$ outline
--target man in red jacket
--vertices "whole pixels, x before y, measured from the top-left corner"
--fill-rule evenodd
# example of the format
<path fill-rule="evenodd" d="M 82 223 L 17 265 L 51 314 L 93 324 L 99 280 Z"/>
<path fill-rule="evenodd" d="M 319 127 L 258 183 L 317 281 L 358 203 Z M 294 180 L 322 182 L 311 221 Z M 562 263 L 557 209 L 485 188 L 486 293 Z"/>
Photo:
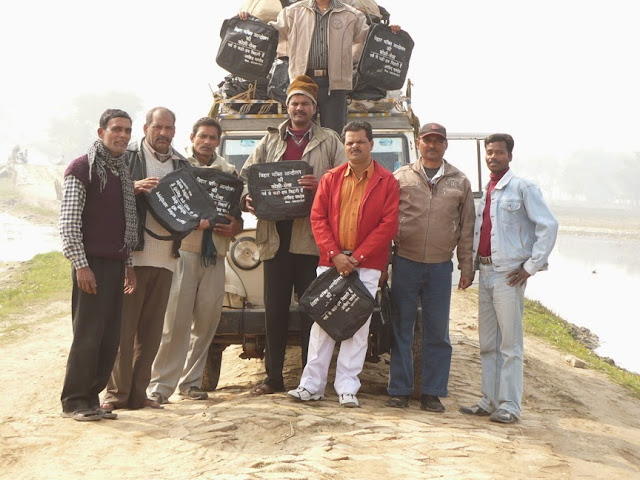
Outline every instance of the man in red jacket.
<path fill-rule="evenodd" d="M 390 243 L 398 229 L 399 186 L 393 175 L 372 159 L 373 140 L 371 126 L 366 122 L 351 122 L 344 127 L 342 136 L 348 163 L 328 171 L 321 179 L 314 201 L 310 218 L 314 236 L 320 252 L 318 275 L 335 265 L 342 276 L 347 276 L 355 269 L 371 294 L 375 295 L 382 272 L 386 272 Z M 310 335 L 307 362 L 297 389 L 289 391 L 289 395 L 300 401 L 318 400 L 323 397 L 335 341 L 315 322 Z M 356 395 L 360 387 L 359 374 L 362 369 L 367 350 L 370 318 L 353 337 L 340 343 L 334 386 L 342 407 L 359 407 Z"/>

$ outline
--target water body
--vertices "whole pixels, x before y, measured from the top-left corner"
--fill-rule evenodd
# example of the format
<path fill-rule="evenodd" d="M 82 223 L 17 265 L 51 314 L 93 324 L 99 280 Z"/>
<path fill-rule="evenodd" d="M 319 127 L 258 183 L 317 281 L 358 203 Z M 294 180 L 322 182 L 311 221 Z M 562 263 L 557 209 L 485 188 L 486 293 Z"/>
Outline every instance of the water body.
<path fill-rule="evenodd" d="M 638 310 L 640 302 L 640 237 L 637 233 L 613 232 L 604 230 L 575 228 L 560 230 L 556 246 L 549 260 L 549 270 L 536 274 L 528 283 L 525 296 L 540 302 L 566 320 L 578 326 L 586 327 L 599 337 L 601 344 L 595 353 L 614 359 L 617 365 L 640 374 L 640 356 L 637 352 L 637 344 L 640 337 L 640 314 Z"/>
<path fill-rule="evenodd" d="M 61 251 L 62 247 L 58 231 L 57 226 L 47 225 L 35 225 L 30 223 L 26 220 L 9 215 L 5 213 L 0 213 L 0 261 L 25 261 L 30 259 L 37 254 L 53 251 Z"/>

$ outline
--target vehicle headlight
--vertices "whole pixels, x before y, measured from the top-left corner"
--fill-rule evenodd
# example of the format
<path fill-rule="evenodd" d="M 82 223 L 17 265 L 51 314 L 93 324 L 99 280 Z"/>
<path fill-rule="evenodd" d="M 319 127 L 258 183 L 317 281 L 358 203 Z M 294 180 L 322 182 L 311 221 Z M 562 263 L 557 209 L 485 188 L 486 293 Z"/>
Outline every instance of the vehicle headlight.
<path fill-rule="evenodd" d="M 254 238 L 250 237 L 241 237 L 234 242 L 231 248 L 231 258 L 234 264 L 239 268 L 245 270 L 251 270 L 257 268 L 260 263 L 258 248 Z"/>

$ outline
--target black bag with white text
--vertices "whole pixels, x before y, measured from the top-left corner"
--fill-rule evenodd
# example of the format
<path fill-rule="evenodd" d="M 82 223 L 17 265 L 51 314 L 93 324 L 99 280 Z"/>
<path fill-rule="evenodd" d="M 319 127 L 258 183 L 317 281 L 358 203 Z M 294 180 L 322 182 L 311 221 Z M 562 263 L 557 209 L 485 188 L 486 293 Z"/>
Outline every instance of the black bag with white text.
<path fill-rule="evenodd" d="M 331 267 L 315 279 L 309 286 L 299 301 L 299 307 L 306 313 L 333 339 L 338 342 L 351 338 L 367 321 L 373 312 L 375 301 L 355 270 L 348 277 L 342 277 L 335 267 Z"/>
<path fill-rule="evenodd" d="M 414 46 L 414 42 L 408 33 L 403 31 L 393 34 L 389 26 L 381 24 L 375 24 L 370 28 L 357 69 L 358 75 L 358 83 L 367 84 L 386 90 L 397 90 L 403 87 L 408 71 L 411 54 Z"/>
<path fill-rule="evenodd" d="M 211 224 L 218 223 L 227 224 L 231 222 L 223 215 L 228 214 L 238 219 L 241 218 L 240 201 L 244 184 L 237 176 L 213 168 L 193 167 L 192 170 L 200 184 L 210 197 L 215 207 L 215 212 L 212 212 Z"/>
<path fill-rule="evenodd" d="M 298 185 L 298 181 L 304 174 L 313 174 L 313 167 L 306 162 L 301 161 L 286 161 L 252 164 L 247 171 L 247 185 L 256 217 L 260 219 L 274 221 L 287 220 L 310 215 L 313 200 L 313 192 Z"/>
<path fill-rule="evenodd" d="M 161 226 L 169 232 L 171 236 L 159 236 L 145 229 L 153 237 L 162 240 L 178 240 L 183 238 L 198 227 L 201 219 L 213 219 L 216 211 L 216 205 L 200 184 L 191 168 L 184 167 L 175 170 L 162 177 L 156 186 L 146 196 L 148 209 Z"/>
<path fill-rule="evenodd" d="M 224 21 L 220 32 L 221 40 L 216 59 L 217 64 L 234 75 L 249 80 L 265 79 L 276 56 L 278 41 L 278 31 L 273 27 L 249 14 L 248 20 L 242 20 L 236 16 Z"/>

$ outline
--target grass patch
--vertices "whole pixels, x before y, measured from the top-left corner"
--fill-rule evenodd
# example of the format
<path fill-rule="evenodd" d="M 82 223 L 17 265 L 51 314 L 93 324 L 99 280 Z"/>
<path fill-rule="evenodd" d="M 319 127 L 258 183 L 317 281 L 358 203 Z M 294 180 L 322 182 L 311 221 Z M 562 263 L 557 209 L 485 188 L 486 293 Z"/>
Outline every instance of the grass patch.
<path fill-rule="evenodd" d="M 27 328 L 29 323 L 23 319 L 25 312 L 51 302 L 67 299 L 71 290 L 70 262 L 58 251 L 37 255 L 30 260 L 20 265 L 12 275 L 12 278 L 4 280 L 5 287 L 0 290 L 0 338 L 5 338 L 9 332 Z"/>
<path fill-rule="evenodd" d="M 632 391 L 634 395 L 640 398 L 640 375 L 628 371 L 610 364 L 587 347 L 575 340 L 571 333 L 572 329 L 570 324 L 537 301 L 525 299 L 525 310 L 523 322 L 525 333 L 530 334 L 542 339 L 563 351 L 585 361 L 589 368 L 604 372 L 614 381 Z"/>

